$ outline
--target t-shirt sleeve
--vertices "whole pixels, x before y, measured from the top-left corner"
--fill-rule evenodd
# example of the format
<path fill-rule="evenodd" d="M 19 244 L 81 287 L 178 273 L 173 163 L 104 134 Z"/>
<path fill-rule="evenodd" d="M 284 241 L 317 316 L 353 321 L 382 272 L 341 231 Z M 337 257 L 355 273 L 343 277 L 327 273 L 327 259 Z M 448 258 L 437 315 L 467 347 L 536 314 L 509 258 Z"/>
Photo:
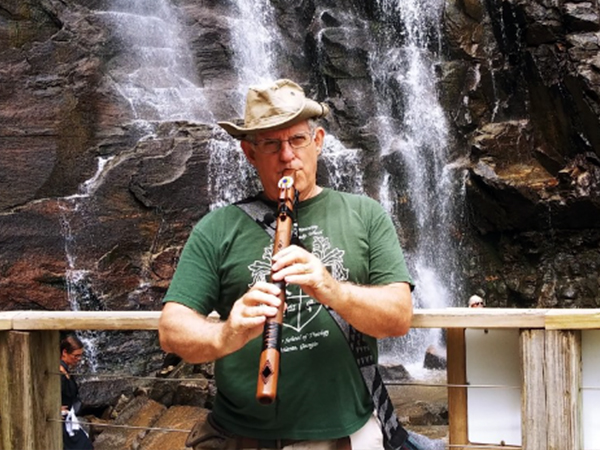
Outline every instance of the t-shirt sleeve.
<path fill-rule="evenodd" d="M 218 239 L 211 235 L 209 228 L 202 219 L 193 229 L 182 251 L 175 273 L 162 303 L 177 302 L 189 307 L 204 315 L 209 314 L 215 307 L 219 294 L 219 277 L 218 266 L 220 258 L 217 249 L 214 244 Z"/>
<path fill-rule="evenodd" d="M 408 282 L 413 290 L 414 286 L 413 281 L 410 275 L 398 238 L 395 228 L 389 216 L 381 206 L 372 200 L 371 220 L 369 232 L 370 246 L 369 268 L 370 278 L 370 284 L 377 285 L 381 285 L 399 282 Z"/>

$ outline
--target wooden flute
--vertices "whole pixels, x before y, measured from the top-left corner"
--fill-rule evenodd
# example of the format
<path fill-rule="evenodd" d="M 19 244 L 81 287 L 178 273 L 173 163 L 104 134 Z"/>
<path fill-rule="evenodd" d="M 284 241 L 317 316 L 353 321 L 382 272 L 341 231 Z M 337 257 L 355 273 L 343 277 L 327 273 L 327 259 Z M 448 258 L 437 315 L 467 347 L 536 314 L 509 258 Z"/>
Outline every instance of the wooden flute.
<path fill-rule="evenodd" d="M 284 309 L 286 300 L 286 285 L 285 281 L 274 282 L 281 290 L 279 297 L 281 301 L 276 317 L 268 318 L 264 326 L 262 348 L 260 358 L 256 397 L 259 403 L 267 405 L 275 401 L 277 393 L 277 387 L 279 375 L 280 356 Z M 279 192 L 277 216 L 272 255 L 287 247 L 291 244 L 294 218 L 294 212 L 296 192 L 294 186 L 293 170 L 285 173 L 278 183 Z"/>

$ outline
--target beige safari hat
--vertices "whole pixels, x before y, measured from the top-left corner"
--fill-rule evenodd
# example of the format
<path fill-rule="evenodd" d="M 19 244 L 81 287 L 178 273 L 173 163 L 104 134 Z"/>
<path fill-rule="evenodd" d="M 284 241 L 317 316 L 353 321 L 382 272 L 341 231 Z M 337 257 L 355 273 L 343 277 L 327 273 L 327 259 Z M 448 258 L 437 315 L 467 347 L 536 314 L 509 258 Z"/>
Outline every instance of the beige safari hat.
<path fill-rule="evenodd" d="M 247 95 L 244 121 L 242 126 L 232 122 L 217 122 L 222 128 L 235 138 L 242 139 L 249 134 L 285 128 L 303 120 L 323 117 L 329 113 L 329 107 L 325 104 L 306 98 L 304 91 L 297 83 L 287 79 L 280 79 L 266 86 L 256 86 L 250 87 Z"/>

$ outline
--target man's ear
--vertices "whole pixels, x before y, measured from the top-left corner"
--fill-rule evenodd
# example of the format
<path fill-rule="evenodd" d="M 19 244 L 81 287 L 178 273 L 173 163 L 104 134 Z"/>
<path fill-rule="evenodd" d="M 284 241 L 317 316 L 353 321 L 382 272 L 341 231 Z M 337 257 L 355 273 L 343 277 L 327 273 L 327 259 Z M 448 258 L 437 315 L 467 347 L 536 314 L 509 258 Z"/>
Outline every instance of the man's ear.
<path fill-rule="evenodd" d="M 255 152 L 251 143 L 247 141 L 241 141 L 241 146 L 244 153 L 246 157 L 250 164 L 254 166 L 255 164 Z"/>
<path fill-rule="evenodd" d="M 322 149 L 324 144 L 325 130 L 321 127 L 317 127 L 315 131 L 315 141 L 317 153 L 318 156 L 322 153 Z"/>

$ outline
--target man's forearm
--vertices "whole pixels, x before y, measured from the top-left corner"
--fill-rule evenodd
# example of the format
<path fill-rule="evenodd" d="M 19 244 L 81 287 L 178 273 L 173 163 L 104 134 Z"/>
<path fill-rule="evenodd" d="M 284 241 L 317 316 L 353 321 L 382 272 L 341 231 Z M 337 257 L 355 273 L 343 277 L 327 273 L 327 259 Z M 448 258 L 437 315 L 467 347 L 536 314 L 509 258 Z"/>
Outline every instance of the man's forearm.
<path fill-rule="evenodd" d="M 360 332 L 378 338 L 382 338 L 394 336 L 400 336 L 409 333 L 412 317 L 412 304 L 410 286 L 406 283 L 395 283 L 383 286 L 362 286 L 340 281 L 339 286 L 339 296 L 328 305 L 335 310 L 349 323 Z"/>
<path fill-rule="evenodd" d="M 212 320 L 182 305 L 175 303 L 167 303 L 163 309 L 159 322 L 159 339 L 161 347 L 165 352 L 174 353 L 190 363 L 200 363 L 212 361 L 222 357 L 227 353 L 222 339 L 224 323 Z"/>

